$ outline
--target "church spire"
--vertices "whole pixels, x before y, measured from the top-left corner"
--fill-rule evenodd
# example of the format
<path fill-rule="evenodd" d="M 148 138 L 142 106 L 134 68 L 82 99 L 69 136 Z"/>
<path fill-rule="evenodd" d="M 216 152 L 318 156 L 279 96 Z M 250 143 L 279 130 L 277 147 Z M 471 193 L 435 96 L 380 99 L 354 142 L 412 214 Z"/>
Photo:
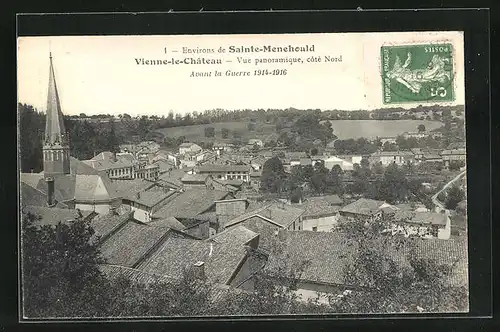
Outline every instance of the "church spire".
<path fill-rule="evenodd" d="M 43 148 L 44 172 L 46 176 L 66 174 L 70 173 L 69 141 L 66 137 L 63 116 L 61 109 L 52 60 L 52 55 L 50 51 L 49 56 L 50 63 L 46 116 L 46 121 L 45 136 Z"/>
<path fill-rule="evenodd" d="M 50 62 L 48 92 L 47 102 L 46 119 L 45 140 L 45 144 L 64 144 L 65 129 L 64 124 L 56 82 L 52 60 L 52 55 L 50 51 L 49 56 Z"/>

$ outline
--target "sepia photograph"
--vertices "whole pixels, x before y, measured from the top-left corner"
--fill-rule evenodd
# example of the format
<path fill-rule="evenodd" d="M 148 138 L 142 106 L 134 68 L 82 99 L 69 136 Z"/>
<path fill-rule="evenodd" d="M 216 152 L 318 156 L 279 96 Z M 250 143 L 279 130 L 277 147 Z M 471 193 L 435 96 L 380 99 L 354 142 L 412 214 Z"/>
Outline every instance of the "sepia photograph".
<path fill-rule="evenodd" d="M 243 317 L 341 314 L 345 315 L 469 313 L 469 296 L 465 104 L 464 35 L 460 31 L 275 34 L 56 36 L 17 37 L 17 46 L 21 320 L 211 317 Z"/>

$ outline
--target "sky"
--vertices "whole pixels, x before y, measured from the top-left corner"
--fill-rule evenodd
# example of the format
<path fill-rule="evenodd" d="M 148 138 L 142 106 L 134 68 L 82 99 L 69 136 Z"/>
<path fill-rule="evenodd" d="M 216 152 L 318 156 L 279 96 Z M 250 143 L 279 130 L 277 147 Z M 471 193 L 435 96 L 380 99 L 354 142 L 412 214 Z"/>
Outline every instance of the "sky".
<path fill-rule="evenodd" d="M 380 49 L 381 45 L 397 45 L 415 43 L 452 42 L 455 53 L 455 84 L 456 100 L 445 105 L 464 104 L 464 70 L 463 37 L 461 32 L 398 32 L 392 33 L 353 33 L 262 35 L 134 36 L 76 36 L 18 37 L 18 101 L 32 105 L 40 111 L 45 111 L 47 95 L 49 68 L 49 51 L 52 55 L 55 74 L 63 113 L 67 115 L 94 114 L 167 115 L 170 110 L 181 114 L 215 108 L 230 109 L 286 108 L 291 107 L 299 109 L 341 109 L 348 110 L 383 108 Z M 314 46 L 314 52 L 241 53 L 228 53 L 230 45 L 237 48 L 255 46 Z M 137 65 L 137 59 L 160 60 L 194 58 L 220 59 L 222 63 L 211 65 Z M 255 64 L 256 59 L 265 60 L 276 58 L 300 58 L 304 63 L 293 63 Z M 287 75 L 254 75 L 257 69 L 271 72 L 276 69 L 286 69 Z M 212 49 L 214 53 L 204 54 L 184 53 L 184 48 L 195 49 Z M 226 76 L 227 71 L 236 72 L 248 72 L 252 76 Z M 190 77 L 193 72 L 211 73 L 211 77 Z M 406 103 L 390 105 L 397 107 L 415 107 L 419 104 Z M 326 62 L 325 57 L 343 59 L 336 62 Z M 239 63 L 238 58 L 248 59 L 251 63 Z M 214 77 L 214 70 L 220 71 L 221 76 Z M 225 53 L 218 53 L 219 48 L 226 49 Z M 322 61 L 307 62 L 312 58 Z"/>

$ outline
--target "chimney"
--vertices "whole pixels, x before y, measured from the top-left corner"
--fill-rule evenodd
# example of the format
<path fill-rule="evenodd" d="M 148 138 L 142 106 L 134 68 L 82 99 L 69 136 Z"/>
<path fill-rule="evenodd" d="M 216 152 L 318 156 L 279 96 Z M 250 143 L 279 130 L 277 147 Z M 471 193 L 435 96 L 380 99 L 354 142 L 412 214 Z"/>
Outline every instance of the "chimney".
<path fill-rule="evenodd" d="M 136 199 L 140 199 L 140 192 L 137 192 L 136 195 Z"/>
<path fill-rule="evenodd" d="M 116 152 L 113 152 L 113 161 L 116 162 L 117 162 L 117 157 Z"/>
<path fill-rule="evenodd" d="M 54 190 L 55 192 L 54 178 L 52 177 L 47 177 L 45 180 L 47 184 L 48 189 L 47 192 L 47 203 L 49 207 L 51 207 L 55 205 L 54 202 Z"/>
<path fill-rule="evenodd" d="M 193 268 L 194 276 L 198 279 L 204 280 L 206 278 L 205 273 L 204 262 L 202 261 L 197 261 L 193 266 Z"/>

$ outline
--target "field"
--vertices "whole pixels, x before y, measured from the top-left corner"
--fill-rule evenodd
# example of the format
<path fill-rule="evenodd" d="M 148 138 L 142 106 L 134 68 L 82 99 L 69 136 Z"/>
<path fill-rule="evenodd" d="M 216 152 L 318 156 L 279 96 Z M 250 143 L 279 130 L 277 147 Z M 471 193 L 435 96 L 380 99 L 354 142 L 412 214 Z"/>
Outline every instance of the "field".
<path fill-rule="evenodd" d="M 218 123 L 177 127 L 157 129 L 157 131 L 165 135 L 165 137 L 174 138 L 184 136 L 187 141 L 196 142 L 202 141 L 206 142 L 210 142 L 215 140 L 219 141 L 223 141 L 221 132 L 222 128 L 227 128 L 230 132 L 227 141 L 231 141 L 233 138 L 233 132 L 237 132 L 244 141 L 253 138 L 258 138 L 263 139 L 272 134 L 275 135 L 275 125 L 258 123 L 256 127 L 255 131 L 248 131 L 247 126 L 249 122 L 225 122 L 223 123 Z M 215 127 L 215 137 L 207 138 L 204 131 L 206 127 Z"/>
<path fill-rule="evenodd" d="M 437 121 L 419 120 L 331 120 L 334 133 L 340 139 L 346 139 L 363 137 L 371 139 L 378 137 L 396 136 L 405 132 L 413 132 L 417 131 L 417 126 L 423 123 L 428 131 L 441 127 L 442 123 Z M 158 129 L 157 131 L 170 138 L 185 137 L 187 141 L 197 142 L 201 141 L 208 142 L 216 140 L 223 141 L 221 132 L 222 128 L 226 128 L 231 132 L 227 141 L 233 140 L 233 132 L 238 132 L 243 140 L 247 140 L 253 138 L 265 139 L 269 135 L 276 135 L 275 125 L 258 123 L 255 131 L 248 131 L 247 126 L 248 122 L 230 122 L 167 128 Z M 215 127 L 215 138 L 206 138 L 203 130 L 207 127 Z"/>
<path fill-rule="evenodd" d="M 444 124 L 438 121 L 420 120 L 331 120 L 333 130 L 335 135 L 337 135 L 339 139 L 346 139 L 364 137 L 369 139 L 373 139 L 377 137 L 389 137 L 396 136 L 405 132 L 416 132 L 418 125 L 423 124 L 428 132 L 429 131 L 440 127 Z"/>

